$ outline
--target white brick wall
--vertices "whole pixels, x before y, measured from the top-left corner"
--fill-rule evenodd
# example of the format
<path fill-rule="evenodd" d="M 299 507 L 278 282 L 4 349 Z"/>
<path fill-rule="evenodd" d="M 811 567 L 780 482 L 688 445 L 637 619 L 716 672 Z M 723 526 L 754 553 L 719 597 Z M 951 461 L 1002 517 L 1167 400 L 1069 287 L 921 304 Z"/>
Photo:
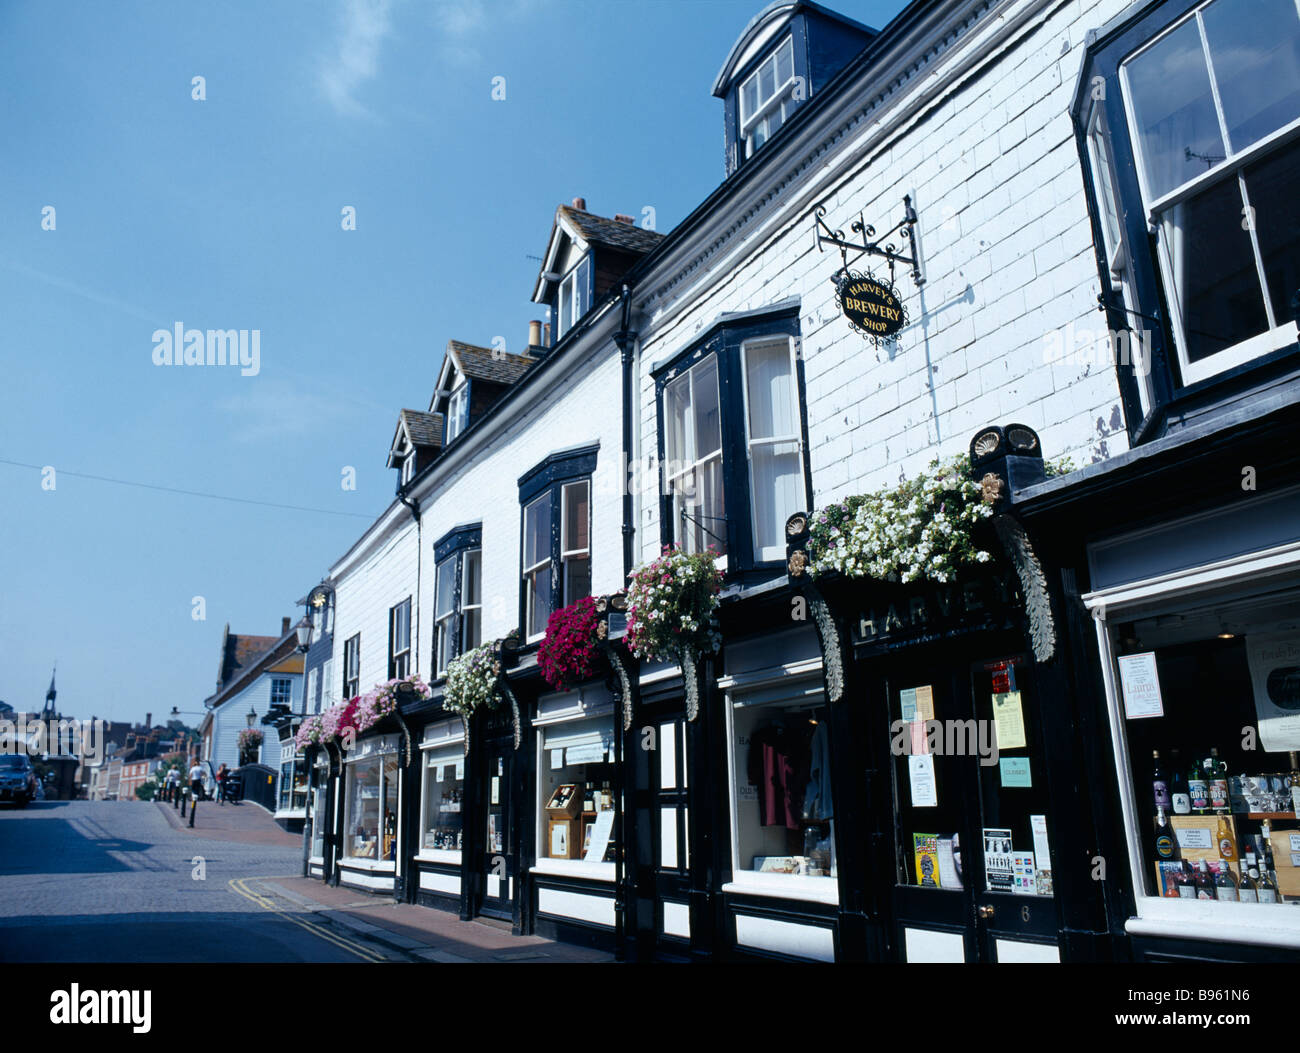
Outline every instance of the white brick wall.
<path fill-rule="evenodd" d="M 1001 8 L 1007 19 L 1040 7 L 985 71 L 969 71 L 915 117 L 872 147 L 872 121 L 861 123 L 817 158 L 813 177 L 787 189 L 696 269 L 688 252 L 673 264 L 689 274 L 648 306 L 650 324 L 642 326 L 643 364 L 658 363 L 691 345 L 699 332 L 726 312 L 757 309 L 796 294 L 800 297 L 811 465 L 816 504 L 885 486 L 924 467 L 933 458 L 963 452 L 979 426 L 1018 421 L 1039 429 L 1048 458 L 1069 455 L 1078 466 L 1126 449 L 1113 364 L 1045 361 L 1046 333 L 1067 326 L 1100 328 L 1103 316 L 1095 309 L 1099 287 L 1080 165 L 1067 108 L 1081 62 L 1084 33 L 1125 7 L 1123 0 L 1085 0 L 1058 8 L 1024 0 Z M 919 292 L 903 267 L 896 282 L 911 316 L 896 352 L 876 349 L 850 330 L 835 305 L 831 278 L 840 262 L 834 250 L 815 252 L 811 206 L 826 200 L 829 225 L 846 229 L 859 212 L 882 233 L 901 218 L 903 196 L 910 193 L 917 208 L 926 284 Z M 656 448 L 654 385 L 643 368 L 639 419 L 643 449 Z M 658 549 L 657 502 L 646 502 L 641 518 L 640 559 Z M 904 108 L 909 93 L 926 89 L 928 78 L 912 78 L 893 105 Z M 675 271 L 668 265 L 653 278 L 662 290 Z M 883 271 L 882 261 L 863 260 L 855 266 Z"/>

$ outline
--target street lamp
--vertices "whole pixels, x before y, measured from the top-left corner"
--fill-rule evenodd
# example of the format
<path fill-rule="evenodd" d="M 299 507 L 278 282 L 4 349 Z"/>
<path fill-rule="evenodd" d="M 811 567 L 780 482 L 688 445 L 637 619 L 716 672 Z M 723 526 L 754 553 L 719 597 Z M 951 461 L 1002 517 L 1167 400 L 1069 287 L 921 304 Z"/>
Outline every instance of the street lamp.
<path fill-rule="evenodd" d="M 258 715 L 254 709 L 250 707 L 250 711 L 246 716 L 247 727 L 250 729 L 254 728 L 258 719 Z"/>
<path fill-rule="evenodd" d="M 297 650 L 301 653 L 306 653 L 310 648 L 313 626 L 310 617 L 305 615 L 296 626 L 296 632 L 298 643 Z"/>

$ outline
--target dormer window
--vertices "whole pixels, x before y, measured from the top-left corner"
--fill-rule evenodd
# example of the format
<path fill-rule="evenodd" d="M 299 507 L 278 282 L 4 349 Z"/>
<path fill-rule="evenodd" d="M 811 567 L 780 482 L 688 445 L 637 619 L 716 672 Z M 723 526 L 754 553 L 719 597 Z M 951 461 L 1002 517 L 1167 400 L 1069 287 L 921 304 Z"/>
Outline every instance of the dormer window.
<path fill-rule="evenodd" d="M 463 384 L 452 393 L 449 400 L 447 414 L 447 434 L 446 441 L 449 445 L 464 429 L 468 423 L 469 402 L 468 397 L 468 384 Z"/>
<path fill-rule="evenodd" d="M 780 46 L 743 82 L 739 93 L 741 136 L 745 143 L 745 157 L 752 156 L 780 127 L 793 111 L 796 101 L 794 97 L 794 57 L 792 37 L 787 36 Z"/>
<path fill-rule="evenodd" d="M 555 343 L 559 341 L 587 311 L 591 305 L 591 255 L 585 255 L 565 276 L 559 283 L 555 308 L 553 316 L 555 320 Z"/>
<path fill-rule="evenodd" d="M 401 473 L 401 484 L 404 486 L 410 482 L 414 474 L 415 460 L 414 451 L 410 451 L 404 458 L 402 462 Z"/>

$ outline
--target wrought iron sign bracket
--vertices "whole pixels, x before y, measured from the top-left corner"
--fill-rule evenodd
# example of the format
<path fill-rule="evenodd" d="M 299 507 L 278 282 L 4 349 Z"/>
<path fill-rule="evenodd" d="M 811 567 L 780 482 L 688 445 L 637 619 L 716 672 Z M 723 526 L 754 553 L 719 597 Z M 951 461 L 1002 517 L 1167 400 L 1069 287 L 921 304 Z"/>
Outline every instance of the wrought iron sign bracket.
<path fill-rule="evenodd" d="M 850 240 L 841 229 L 831 229 L 824 220 L 827 208 L 820 204 L 815 211 L 817 251 L 824 251 L 823 244 L 831 244 L 838 248 L 842 259 L 841 274 L 849 272 L 851 264 L 866 255 L 882 257 L 888 262 L 891 285 L 894 281 L 896 264 L 902 263 L 910 266 L 912 279 L 918 288 L 926 282 L 921 272 L 914 234 L 918 218 L 909 195 L 903 197 L 904 218 L 886 233 L 877 238 L 875 228 L 865 222 L 862 212 L 850 225 L 850 232 L 860 236 L 861 241 Z M 888 240 L 896 235 L 912 250 L 906 254 L 900 251 L 900 247 Z"/>

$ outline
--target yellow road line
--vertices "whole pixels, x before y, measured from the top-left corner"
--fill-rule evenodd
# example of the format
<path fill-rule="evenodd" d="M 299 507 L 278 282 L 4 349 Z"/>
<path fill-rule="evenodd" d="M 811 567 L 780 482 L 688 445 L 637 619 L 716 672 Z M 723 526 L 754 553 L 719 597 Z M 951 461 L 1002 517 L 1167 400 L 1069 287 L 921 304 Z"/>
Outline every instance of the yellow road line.
<path fill-rule="evenodd" d="M 297 917 L 279 909 L 272 900 L 248 888 L 245 884 L 247 878 L 235 878 L 228 882 L 230 889 L 264 909 L 365 960 L 373 962 L 381 962 L 386 960 L 383 956 L 364 946 L 329 931 L 316 923 Z"/>

